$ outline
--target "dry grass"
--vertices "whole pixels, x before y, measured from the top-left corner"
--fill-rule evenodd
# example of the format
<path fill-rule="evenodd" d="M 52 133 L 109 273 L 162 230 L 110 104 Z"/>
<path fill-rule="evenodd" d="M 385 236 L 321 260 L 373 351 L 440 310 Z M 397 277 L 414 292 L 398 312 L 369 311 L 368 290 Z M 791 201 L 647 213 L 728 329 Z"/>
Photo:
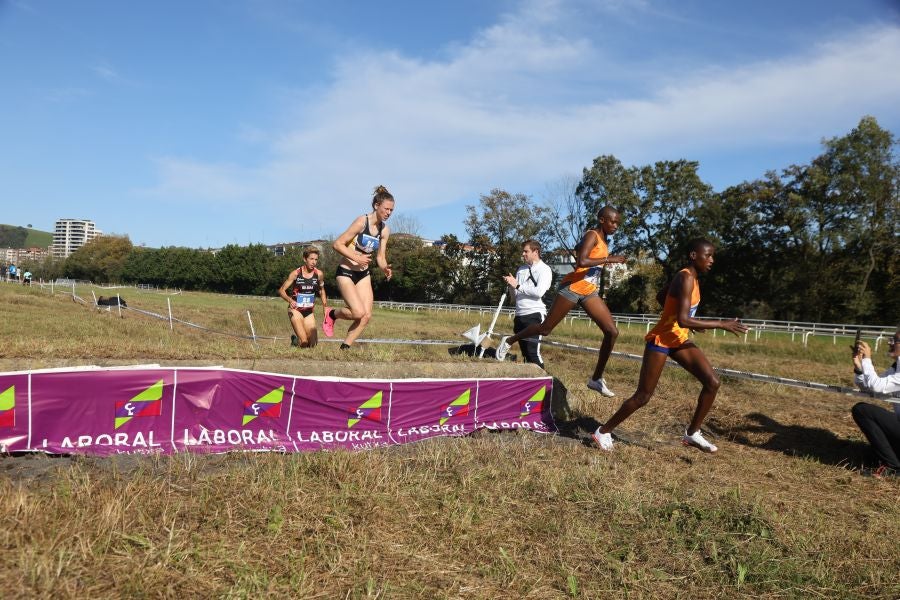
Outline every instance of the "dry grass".
<path fill-rule="evenodd" d="M 685 373 L 667 369 L 655 400 L 626 423 L 621 433 L 634 441 L 607 455 L 584 444 L 584 433 L 633 389 L 639 364 L 613 358 L 607 377 L 620 398 L 605 400 L 583 387 L 594 358 L 588 355 L 546 348 L 548 371 L 566 388 L 573 417 L 560 437 L 518 433 L 483 433 L 464 439 L 438 439 L 409 446 L 358 453 L 92 458 L 7 457 L 0 460 L 0 589 L 3 597 L 113 597 L 170 596 L 354 598 L 771 597 L 900 597 L 900 483 L 866 478 L 852 468 L 865 458 L 865 446 L 849 415 L 852 398 L 750 382 L 726 380 L 707 423 L 721 449 L 714 458 L 674 444 L 693 407 L 697 386 Z M 35 291 L 0 286 L 0 357 L 8 363 L 42 366 L 54 360 L 136 359 L 346 359 L 332 343 L 304 353 L 278 344 L 207 336 L 130 314 L 123 319 Z M 755 343 L 707 336 L 698 340 L 716 365 L 848 385 L 846 353 L 826 340 L 814 340 L 809 351 L 785 339 L 767 338 Z M 242 332 L 248 308 L 260 335 L 287 334 L 283 302 L 184 294 L 173 299 L 177 317 Z M 472 315 L 377 313 L 368 337 L 453 339 L 478 320 Z M 442 347 L 359 346 L 353 359 L 394 363 L 400 377 L 407 362 L 451 361 Z M 596 346 L 596 330 L 565 325 L 553 337 Z M 165 297 L 125 292 L 129 304 L 163 312 Z M 623 330 L 617 349 L 638 354 L 641 330 Z M 464 377 L 472 362 L 453 358 Z"/>

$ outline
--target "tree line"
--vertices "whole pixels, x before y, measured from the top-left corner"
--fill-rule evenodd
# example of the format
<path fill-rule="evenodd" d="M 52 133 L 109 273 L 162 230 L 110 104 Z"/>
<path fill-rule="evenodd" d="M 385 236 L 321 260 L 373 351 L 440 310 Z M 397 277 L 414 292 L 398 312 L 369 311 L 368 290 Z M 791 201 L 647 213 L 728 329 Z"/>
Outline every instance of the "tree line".
<path fill-rule="evenodd" d="M 20 226 L 0 225 L 0 247 L 11 248 L 24 248 L 28 232 L 26 228 Z"/>
<path fill-rule="evenodd" d="M 716 265 L 703 283 L 703 314 L 752 318 L 895 325 L 900 315 L 900 264 L 898 260 L 898 209 L 900 205 L 900 167 L 895 136 L 867 116 L 847 135 L 823 141 L 822 152 L 808 164 L 791 166 L 716 192 L 698 176 L 699 162 L 686 160 L 660 161 L 649 165 L 625 166 L 613 155 L 600 155 L 576 178 L 562 180 L 544 201 L 495 188 L 467 208 L 464 241 L 446 234 L 436 246 L 424 247 L 418 237 L 393 234 L 388 251 L 395 277 L 389 282 L 374 268 L 372 285 L 377 299 L 472 304 L 495 304 L 504 290 L 502 275 L 514 272 L 520 262 L 521 242 L 531 238 L 541 242 L 545 254 L 569 255 L 585 230 L 593 226 L 597 210 L 608 203 L 620 210 L 621 226 L 611 243 L 613 253 L 628 255 L 631 277 L 607 291 L 607 301 L 612 312 L 653 312 L 659 310 L 655 294 L 683 264 L 685 244 L 694 237 L 705 237 L 717 244 Z M 65 260 L 25 266 L 44 279 L 60 276 L 97 281 L 135 283 L 237 294 L 273 295 L 290 271 L 302 263 L 302 248 L 288 248 L 284 256 L 275 256 L 263 245 L 227 246 L 216 252 L 178 247 L 151 249 L 134 247 L 126 237 L 102 236 L 77 251 Z M 333 274 L 340 257 L 325 243 L 320 259 L 329 295 L 335 295 Z"/>

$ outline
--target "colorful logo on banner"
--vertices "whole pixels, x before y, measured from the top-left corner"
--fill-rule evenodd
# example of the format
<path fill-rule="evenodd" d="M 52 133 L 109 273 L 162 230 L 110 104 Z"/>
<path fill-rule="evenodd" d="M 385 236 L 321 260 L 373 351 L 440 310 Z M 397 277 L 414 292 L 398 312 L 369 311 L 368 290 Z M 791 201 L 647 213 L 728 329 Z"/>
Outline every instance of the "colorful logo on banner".
<path fill-rule="evenodd" d="M 543 402 L 545 397 L 546 389 L 543 385 L 540 389 L 527 400 L 522 401 L 520 405 L 520 418 L 524 418 L 532 414 L 541 414 L 543 407 Z"/>
<path fill-rule="evenodd" d="M 263 396 L 256 401 L 244 400 L 244 408 L 242 426 L 245 426 L 252 421 L 259 417 L 279 418 L 281 414 L 281 407 L 285 389 L 284 384 Z"/>
<path fill-rule="evenodd" d="M 442 426 L 453 417 L 468 415 L 470 398 L 470 389 L 468 389 L 454 400 L 448 404 L 441 407 L 442 418 L 441 416 L 439 423 Z"/>
<path fill-rule="evenodd" d="M 347 427 L 351 428 L 364 419 L 381 423 L 382 391 L 378 391 L 371 398 L 360 405 L 357 409 L 349 411 L 350 416 L 347 422 Z"/>
<path fill-rule="evenodd" d="M 163 380 L 159 380 L 131 399 L 127 401 L 116 401 L 115 406 L 115 423 L 114 428 L 118 429 L 133 418 L 140 417 L 160 416 L 162 413 L 162 400 Z"/>
<path fill-rule="evenodd" d="M 13 428 L 15 425 L 15 420 L 14 416 L 15 410 L 15 387 L 14 385 L 0 393 L 0 427 L 5 428 Z"/>

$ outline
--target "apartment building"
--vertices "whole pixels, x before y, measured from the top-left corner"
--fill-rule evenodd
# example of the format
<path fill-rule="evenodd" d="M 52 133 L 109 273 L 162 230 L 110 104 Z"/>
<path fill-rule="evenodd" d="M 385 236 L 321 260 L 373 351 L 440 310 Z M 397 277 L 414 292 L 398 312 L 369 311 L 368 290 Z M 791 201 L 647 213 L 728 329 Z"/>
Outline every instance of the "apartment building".
<path fill-rule="evenodd" d="M 26 261 L 42 261 L 48 257 L 48 249 L 33 247 L 31 248 L 0 248 L 0 262 L 7 264 L 19 264 Z"/>
<path fill-rule="evenodd" d="M 53 243 L 49 249 L 53 257 L 66 258 L 83 245 L 102 234 L 93 221 L 80 219 L 64 219 L 56 220 L 53 236 Z"/>

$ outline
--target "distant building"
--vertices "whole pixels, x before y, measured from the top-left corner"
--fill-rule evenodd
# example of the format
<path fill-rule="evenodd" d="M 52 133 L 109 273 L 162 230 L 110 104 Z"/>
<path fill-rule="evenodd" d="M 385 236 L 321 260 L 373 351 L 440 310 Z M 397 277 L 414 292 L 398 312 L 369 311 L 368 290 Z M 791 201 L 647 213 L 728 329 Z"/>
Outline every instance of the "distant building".
<path fill-rule="evenodd" d="M 563 276 L 573 271 L 575 259 L 568 250 L 562 250 L 554 250 L 549 252 L 545 252 L 542 256 L 542 260 L 546 263 L 557 276 Z"/>
<path fill-rule="evenodd" d="M 52 244 L 49 251 L 53 257 L 66 258 L 84 245 L 102 234 L 93 221 L 78 219 L 58 219 L 55 225 Z"/>
<path fill-rule="evenodd" d="M 288 242 L 267 245 L 267 249 L 276 256 L 284 256 L 289 248 L 304 248 L 308 246 L 313 246 L 318 248 L 321 250 L 332 245 L 329 240 L 320 240 Z"/>
<path fill-rule="evenodd" d="M 33 261 L 38 262 L 46 259 L 49 255 L 48 249 L 35 247 L 30 248 L 22 248 L 14 249 L 12 248 L 0 249 L 0 261 L 9 264 L 19 264 L 25 261 Z"/>

